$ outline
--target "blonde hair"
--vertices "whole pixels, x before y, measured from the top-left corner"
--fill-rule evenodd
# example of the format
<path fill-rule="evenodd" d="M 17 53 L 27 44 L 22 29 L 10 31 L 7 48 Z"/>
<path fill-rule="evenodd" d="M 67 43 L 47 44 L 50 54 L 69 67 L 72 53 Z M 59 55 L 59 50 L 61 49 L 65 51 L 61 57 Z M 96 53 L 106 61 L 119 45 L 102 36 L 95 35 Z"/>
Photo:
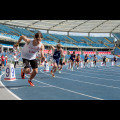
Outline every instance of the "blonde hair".
<path fill-rule="evenodd" d="M 56 45 L 56 46 L 59 50 L 62 46 L 60 43 Z"/>

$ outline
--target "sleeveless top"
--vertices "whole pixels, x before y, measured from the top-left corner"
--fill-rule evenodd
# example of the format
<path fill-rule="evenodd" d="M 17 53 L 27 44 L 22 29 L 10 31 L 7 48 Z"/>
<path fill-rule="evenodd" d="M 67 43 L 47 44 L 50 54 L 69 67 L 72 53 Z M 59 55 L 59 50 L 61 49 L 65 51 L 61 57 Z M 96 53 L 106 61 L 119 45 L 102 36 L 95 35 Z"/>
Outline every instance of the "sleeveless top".
<path fill-rule="evenodd" d="M 61 52 L 59 50 L 58 52 L 56 48 L 53 55 L 54 60 L 55 59 L 59 59 L 61 54 Z"/>
<path fill-rule="evenodd" d="M 83 59 L 88 60 L 88 56 L 84 56 L 86 57 Z"/>
<path fill-rule="evenodd" d="M 70 59 L 73 60 L 75 59 L 75 55 L 71 54 Z"/>
<path fill-rule="evenodd" d="M 76 59 L 76 61 L 79 61 L 79 56 L 77 56 Z"/>
<path fill-rule="evenodd" d="M 23 48 L 21 52 L 21 57 L 28 60 L 32 60 L 36 59 L 37 52 L 41 49 L 41 44 L 43 43 L 38 44 L 40 45 L 34 46 L 33 45 L 33 39 L 32 41 L 31 39 L 29 44 L 26 43 Z"/>

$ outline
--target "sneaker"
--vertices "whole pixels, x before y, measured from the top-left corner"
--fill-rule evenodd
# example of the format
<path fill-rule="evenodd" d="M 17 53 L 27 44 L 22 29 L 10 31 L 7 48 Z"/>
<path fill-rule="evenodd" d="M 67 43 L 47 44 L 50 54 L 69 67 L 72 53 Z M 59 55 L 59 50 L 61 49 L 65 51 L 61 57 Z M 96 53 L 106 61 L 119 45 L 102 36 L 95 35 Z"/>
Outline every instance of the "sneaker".
<path fill-rule="evenodd" d="M 32 86 L 36 86 L 31 82 L 33 81 L 28 80 L 28 84 L 29 82 L 30 86 L 34 87 Z"/>
<path fill-rule="evenodd" d="M 51 69 L 51 73 L 52 77 L 56 77 L 55 76 L 54 74 Z"/>
<path fill-rule="evenodd" d="M 21 71 L 21 78 L 24 79 L 25 79 L 25 73 L 24 75 L 22 68 Z"/>
<path fill-rule="evenodd" d="M 53 72 L 52 77 L 56 78 L 55 77 L 54 73 Z"/>
<path fill-rule="evenodd" d="M 51 73 L 52 76 L 52 69 L 50 73 Z"/>
<path fill-rule="evenodd" d="M 59 72 L 60 73 L 61 73 L 60 69 Z"/>

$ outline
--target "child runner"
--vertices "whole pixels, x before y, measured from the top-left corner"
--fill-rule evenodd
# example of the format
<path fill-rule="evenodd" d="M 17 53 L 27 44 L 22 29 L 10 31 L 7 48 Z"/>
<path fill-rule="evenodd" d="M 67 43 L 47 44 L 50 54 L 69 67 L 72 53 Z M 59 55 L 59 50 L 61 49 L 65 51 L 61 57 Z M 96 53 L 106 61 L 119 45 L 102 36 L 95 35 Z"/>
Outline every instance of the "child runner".
<path fill-rule="evenodd" d="M 76 58 L 77 68 L 78 69 L 79 69 L 79 65 L 80 59 L 80 55 L 78 54 Z"/>
<path fill-rule="evenodd" d="M 116 64 L 117 59 L 116 56 L 113 57 L 114 63 L 115 66 Z"/>
<path fill-rule="evenodd" d="M 103 56 L 103 65 L 104 63 L 106 67 L 106 56 Z"/>
<path fill-rule="evenodd" d="M 97 58 L 95 54 L 93 58 L 93 63 L 95 66 L 96 67 Z"/>
<path fill-rule="evenodd" d="M 65 61 L 65 55 L 62 54 L 60 58 L 59 65 L 59 72 L 60 74 L 63 67 L 63 65 Z"/>
<path fill-rule="evenodd" d="M 88 55 L 86 54 L 84 58 L 84 69 L 86 64 L 86 62 L 88 67 Z"/>
<path fill-rule="evenodd" d="M 37 52 L 41 50 L 41 56 L 43 61 L 45 60 L 44 53 L 44 46 L 41 42 L 43 37 L 41 33 L 42 32 L 37 32 L 39 33 L 36 33 L 33 40 L 29 39 L 25 36 L 22 35 L 19 39 L 18 42 L 13 46 L 15 47 L 19 46 L 19 44 L 23 39 L 26 43 L 23 48 L 21 52 L 21 56 L 23 60 L 24 67 L 25 68 L 21 69 L 21 76 L 23 80 L 25 78 L 25 74 L 29 74 L 30 73 L 30 69 L 29 64 L 29 62 L 33 70 L 28 81 L 28 83 L 32 86 L 34 86 L 33 82 L 32 84 L 32 79 L 35 77 L 38 72 L 38 66 L 37 62 L 36 57 Z"/>
<path fill-rule="evenodd" d="M 53 47 L 52 45 L 51 48 L 53 51 L 53 67 L 51 71 L 52 78 L 53 77 L 55 77 L 54 73 L 55 73 L 58 68 L 60 57 L 60 56 L 64 54 L 63 51 L 61 44 L 57 44 L 55 49 L 54 45 Z"/>
<path fill-rule="evenodd" d="M 71 53 L 70 59 L 71 65 L 71 71 L 73 71 L 73 65 L 76 57 L 75 52 L 74 50 L 72 55 Z"/>

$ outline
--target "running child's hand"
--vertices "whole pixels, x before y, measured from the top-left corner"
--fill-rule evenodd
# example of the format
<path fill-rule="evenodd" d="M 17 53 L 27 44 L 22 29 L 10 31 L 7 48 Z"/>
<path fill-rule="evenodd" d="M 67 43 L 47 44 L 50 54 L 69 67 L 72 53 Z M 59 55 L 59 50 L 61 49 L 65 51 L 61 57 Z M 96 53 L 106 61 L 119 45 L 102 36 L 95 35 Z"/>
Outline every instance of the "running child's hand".
<path fill-rule="evenodd" d="M 18 47 L 19 45 L 17 42 L 16 45 L 15 43 L 13 47 Z"/>

